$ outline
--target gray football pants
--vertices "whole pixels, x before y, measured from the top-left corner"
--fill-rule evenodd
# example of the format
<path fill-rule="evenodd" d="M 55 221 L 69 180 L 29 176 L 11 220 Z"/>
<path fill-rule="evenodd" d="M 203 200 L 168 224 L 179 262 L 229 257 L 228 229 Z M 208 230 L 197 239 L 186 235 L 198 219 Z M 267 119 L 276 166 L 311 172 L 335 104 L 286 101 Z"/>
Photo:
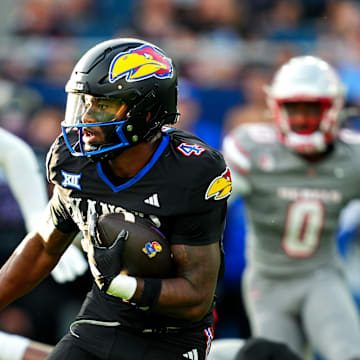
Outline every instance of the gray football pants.
<path fill-rule="evenodd" d="M 253 335 L 263 336 L 272 340 L 285 342 L 302 357 L 308 342 L 314 348 L 327 360 L 340 360 L 360 359 L 360 322 L 358 312 L 342 273 L 336 269 L 324 268 L 315 271 L 304 276 L 272 278 L 246 270 L 243 285 L 244 297 Z"/>

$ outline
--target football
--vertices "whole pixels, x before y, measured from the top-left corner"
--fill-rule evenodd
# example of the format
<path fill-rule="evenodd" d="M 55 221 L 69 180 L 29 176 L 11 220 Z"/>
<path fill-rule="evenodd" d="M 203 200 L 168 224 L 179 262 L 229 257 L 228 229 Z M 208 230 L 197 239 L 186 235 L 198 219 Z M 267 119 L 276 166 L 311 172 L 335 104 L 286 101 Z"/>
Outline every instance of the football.
<path fill-rule="evenodd" d="M 128 237 L 125 242 L 120 261 L 122 262 L 122 269 L 121 273 L 140 277 L 163 278 L 168 278 L 174 276 L 174 265 L 170 245 L 163 234 L 156 228 L 150 220 L 132 214 L 114 213 L 110 213 L 99 216 L 96 228 L 100 245 L 106 247 L 111 246 L 116 239 L 120 231 L 124 229 L 128 231 Z"/>

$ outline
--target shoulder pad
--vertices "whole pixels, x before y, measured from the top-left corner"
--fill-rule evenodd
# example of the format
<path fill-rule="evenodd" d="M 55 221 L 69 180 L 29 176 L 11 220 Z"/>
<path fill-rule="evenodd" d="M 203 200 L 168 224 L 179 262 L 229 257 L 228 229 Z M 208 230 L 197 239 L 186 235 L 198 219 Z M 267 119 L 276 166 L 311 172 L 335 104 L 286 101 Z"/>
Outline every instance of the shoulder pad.
<path fill-rule="evenodd" d="M 339 139 L 345 143 L 352 144 L 360 144 L 360 134 L 359 132 L 348 129 L 341 129 L 339 132 Z"/>
<path fill-rule="evenodd" d="M 264 123 L 259 123 L 257 124 L 244 124 L 243 126 L 245 131 L 247 131 L 249 136 L 254 142 L 258 143 L 267 144 L 276 143 L 278 139 L 277 133 L 275 128 L 273 125 Z"/>
<path fill-rule="evenodd" d="M 241 139 L 232 134 L 230 134 L 225 137 L 223 142 L 222 149 L 225 159 L 230 165 L 230 167 L 234 169 L 239 173 L 245 175 L 249 172 L 251 168 L 251 164 L 250 155 L 248 151 L 243 146 Z"/>
<path fill-rule="evenodd" d="M 54 183 L 58 170 L 66 165 L 72 164 L 70 165 L 75 168 L 82 165 L 80 164 L 84 162 L 79 157 L 72 156 L 65 142 L 64 137 L 60 134 L 51 146 L 48 152 L 46 159 L 46 169 L 48 181 Z"/>
<path fill-rule="evenodd" d="M 199 138 L 191 134 L 181 130 L 174 130 L 171 135 L 172 137 L 171 145 L 173 148 L 172 152 L 176 157 L 176 167 L 173 175 L 182 188 L 186 188 L 192 193 L 191 197 L 202 207 L 206 202 L 208 207 L 210 202 L 219 203 L 219 200 L 224 200 L 231 194 L 231 178 L 230 171 L 227 167 L 222 154 L 218 151 L 207 144 Z"/>
<path fill-rule="evenodd" d="M 54 154 L 59 145 L 59 138 L 61 137 L 57 137 L 51 146 L 47 153 L 46 158 L 46 174 L 48 182 L 52 182 L 52 177 L 50 173 L 50 170 L 53 165 L 54 161 Z"/>

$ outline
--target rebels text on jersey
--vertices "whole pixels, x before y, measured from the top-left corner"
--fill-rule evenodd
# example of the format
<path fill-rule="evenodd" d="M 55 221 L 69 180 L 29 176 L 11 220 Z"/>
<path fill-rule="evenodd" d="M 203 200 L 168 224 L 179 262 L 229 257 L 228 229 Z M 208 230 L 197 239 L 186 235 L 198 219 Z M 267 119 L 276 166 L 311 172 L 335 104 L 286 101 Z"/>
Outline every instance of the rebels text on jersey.
<path fill-rule="evenodd" d="M 161 142 L 148 164 L 134 177 L 115 184 L 109 177 L 103 163 L 95 163 L 87 159 L 72 156 L 62 136 L 57 139 L 49 152 L 47 162 L 48 179 L 55 187 L 50 209 L 53 222 L 60 231 L 69 232 L 79 229 L 83 231 L 84 237 L 87 238 L 89 219 L 96 212 L 98 216 L 111 212 L 131 213 L 150 218 L 172 244 L 203 245 L 222 241 L 226 212 L 226 201 L 231 192 L 231 176 L 221 154 L 196 137 L 181 130 L 164 128 Z M 134 310 L 134 318 L 140 315 Z"/>

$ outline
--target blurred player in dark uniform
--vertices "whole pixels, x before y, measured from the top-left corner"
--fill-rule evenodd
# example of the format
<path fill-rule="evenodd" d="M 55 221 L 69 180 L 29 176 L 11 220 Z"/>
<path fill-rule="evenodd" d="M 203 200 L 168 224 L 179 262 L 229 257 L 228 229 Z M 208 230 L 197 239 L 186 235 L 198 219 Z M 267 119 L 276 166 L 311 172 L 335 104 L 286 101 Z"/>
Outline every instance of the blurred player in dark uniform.
<path fill-rule="evenodd" d="M 359 318 L 344 276 L 343 268 L 336 244 L 336 235 L 340 211 L 351 200 L 360 196 L 360 136 L 348 130 L 338 132 L 339 114 L 343 106 L 345 91 L 334 69 L 323 60 L 310 56 L 294 57 L 279 69 L 267 91 L 269 105 L 275 120 L 274 125 L 268 124 L 243 125 L 234 130 L 224 139 L 223 148 L 225 157 L 231 167 L 235 194 L 244 196 L 249 223 L 249 235 L 247 239 L 247 268 L 245 272 L 244 291 L 251 328 L 254 335 L 285 343 L 300 355 L 308 342 L 328 360 L 341 360 L 360 359 L 360 327 Z"/>
<path fill-rule="evenodd" d="M 211 344 L 215 287 L 222 268 L 222 236 L 225 222 L 227 199 L 231 192 L 231 177 L 221 154 L 196 137 L 181 130 L 162 127 L 177 121 L 177 73 L 171 59 L 157 46 L 135 39 L 114 39 L 97 45 L 86 53 L 75 67 L 67 86 L 68 98 L 62 136 L 57 139 L 49 152 L 47 162 L 49 180 L 55 184 L 54 194 L 49 204 L 48 218 L 35 231 L 27 236 L 0 271 L 0 303 L 2 307 L 29 291 L 51 271 L 79 229 L 84 233 L 83 247 L 88 253 L 89 262 L 95 282 L 69 332 L 56 346 L 49 359 L 149 359 L 205 359 Z M 164 234 L 171 245 L 176 270 L 172 277 L 164 279 L 140 278 L 120 274 L 121 243 L 126 239 L 127 233 L 122 231 L 112 248 L 100 248 L 94 241 L 94 226 L 96 217 L 109 212 L 122 212 L 128 220 L 137 215 L 147 218 Z"/>

